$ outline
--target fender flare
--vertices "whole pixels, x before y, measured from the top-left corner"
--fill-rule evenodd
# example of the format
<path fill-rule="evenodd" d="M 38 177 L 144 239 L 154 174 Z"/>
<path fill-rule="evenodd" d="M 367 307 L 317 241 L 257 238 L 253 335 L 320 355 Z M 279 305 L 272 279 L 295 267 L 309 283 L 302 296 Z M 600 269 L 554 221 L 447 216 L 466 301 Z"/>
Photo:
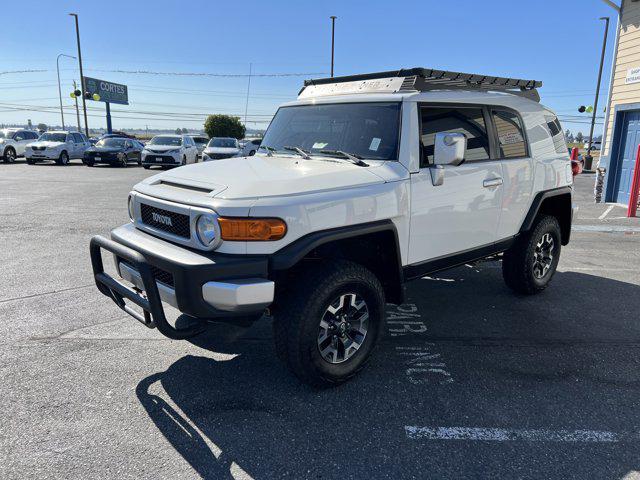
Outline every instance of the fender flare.
<path fill-rule="evenodd" d="M 568 186 L 564 186 L 555 189 L 539 192 L 535 196 L 527 214 L 519 231 L 519 233 L 527 232 L 533 228 L 533 225 L 536 218 L 544 201 L 550 198 L 567 195 L 571 198 L 572 194 L 572 187 Z M 570 223 L 566 234 L 566 238 L 563 239 L 563 244 L 567 244 L 569 240 L 570 230 Z M 569 201 L 569 223 L 571 220 L 571 201 Z"/>
<path fill-rule="evenodd" d="M 400 247 L 397 230 L 394 224 L 390 219 L 373 222 L 353 225 L 318 231 L 310 233 L 296 240 L 277 251 L 269 257 L 269 265 L 271 270 L 286 270 L 292 267 L 306 256 L 310 252 L 321 245 L 335 241 L 358 237 L 374 233 L 384 232 L 388 231 L 392 232 L 395 243 L 398 267 L 401 273 L 402 267 Z"/>

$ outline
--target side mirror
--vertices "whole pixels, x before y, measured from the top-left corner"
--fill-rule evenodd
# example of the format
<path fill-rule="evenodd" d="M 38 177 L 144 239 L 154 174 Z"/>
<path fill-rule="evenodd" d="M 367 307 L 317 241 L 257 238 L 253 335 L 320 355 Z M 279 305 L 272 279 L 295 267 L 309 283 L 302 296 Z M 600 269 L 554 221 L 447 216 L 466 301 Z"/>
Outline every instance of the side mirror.
<path fill-rule="evenodd" d="M 441 132 L 435 134 L 434 155 L 434 165 L 429 169 L 430 171 L 433 186 L 439 186 L 444 183 L 445 171 L 445 165 L 459 166 L 464 161 L 464 157 L 466 150 L 467 141 L 464 134 L 451 132 Z"/>
<path fill-rule="evenodd" d="M 449 165 L 458 166 L 463 162 L 466 150 L 467 141 L 465 135 L 460 133 L 439 132 L 441 133 L 436 133 L 434 149 L 434 165 Z"/>

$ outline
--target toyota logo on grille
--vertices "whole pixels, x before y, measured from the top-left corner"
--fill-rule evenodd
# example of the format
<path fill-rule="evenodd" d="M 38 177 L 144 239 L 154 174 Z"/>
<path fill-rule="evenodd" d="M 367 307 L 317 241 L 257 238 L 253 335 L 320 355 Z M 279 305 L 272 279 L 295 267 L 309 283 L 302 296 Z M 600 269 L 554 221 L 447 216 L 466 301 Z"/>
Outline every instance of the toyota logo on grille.
<path fill-rule="evenodd" d="M 159 214 L 155 212 L 152 212 L 151 214 L 154 222 L 169 226 L 173 226 L 171 217 Z"/>

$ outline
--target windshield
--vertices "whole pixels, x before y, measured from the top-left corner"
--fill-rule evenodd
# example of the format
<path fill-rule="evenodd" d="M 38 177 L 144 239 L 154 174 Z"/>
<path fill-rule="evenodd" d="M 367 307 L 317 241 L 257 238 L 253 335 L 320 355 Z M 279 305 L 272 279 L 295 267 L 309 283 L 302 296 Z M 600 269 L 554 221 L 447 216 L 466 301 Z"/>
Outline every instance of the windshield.
<path fill-rule="evenodd" d="M 212 138 L 208 145 L 209 147 L 226 148 L 236 148 L 237 144 L 236 139 L 230 138 Z"/>
<path fill-rule="evenodd" d="M 46 132 L 39 137 L 39 141 L 63 142 L 66 142 L 66 137 L 67 137 L 66 133 L 56 133 Z"/>
<path fill-rule="evenodd" d="M 127 139 L 121 138 L 106 138 L 99 140 L 96 144 L 96 146 L 101 147 L 120 148 L 124 147 L 126 140 Z"/>
<path fill-rule="evenodd" d="M 321 151 L 344 151 L 366 159 L 389 160 L 397 159 L 400 118 L 400 103 L 353 103 L 280 107 L 261 142 L 272 151 L 288 152 L 287 147 L 298 147 L 314 155 L 322 155 Z"/>
<path fill-rule="evenodd" d="M 163 136 L 157 136 L 152 138 L 148 145 L 158 145 L 177 146 L 182 146 L 182 141 L 181 137 Z"/>
<path fill-rule="evenodd" d="M 209 139 L 206 137 L 192 137 L 195 143 L 200 146 L 201 145 L 205 145 L 208 143 Z"/>

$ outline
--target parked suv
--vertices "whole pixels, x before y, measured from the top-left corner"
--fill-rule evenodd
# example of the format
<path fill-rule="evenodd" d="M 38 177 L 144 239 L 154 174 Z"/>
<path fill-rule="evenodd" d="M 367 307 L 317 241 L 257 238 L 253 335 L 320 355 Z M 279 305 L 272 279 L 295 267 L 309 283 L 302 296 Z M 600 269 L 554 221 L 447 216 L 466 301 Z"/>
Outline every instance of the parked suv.
<path fill-rule="evenodd" d="M 97 288 L 139 321 L 175 340 L 200 334 L 211 320 L 245 323 L 259 319 L 266 310 L 273 318 L 276 352 L 302 381 L 319 386 L 336 385 L 350 378 L 364 366 L 383 331 L 385 303 L 403 304 L 405 282 L 452 267 L 499 254 L 505 283 L 519 294 L 535 294 L 546 288 L 554 275 L 563 245 L 569 242 L 572 217 L 572 173 L 565 141 L 554 113 L 538 103 L 540 82 L 417 68 L 406 70 L 306 81 L 296 101 L 282 105 L 272 120 L 256 156 L 227 159 L 195 165 L 147 178 L 135 186 L 128 197 L 130 222 L 111 231 L 111 239 L 97 236 L 90 241 L 92 262 Z M 105 274 L 100 250 L 113 253 L 121 280 Z M 163 301 L 179 309 L 184 315 L 175 325 L 166 320 Z M 142 308 L 141 314 L 130 307 L 129 302 Z"/>
<path fill-rule="evenodd" d="M 83 159 L 84 153 L 91 145 L 87 138 L 84 134 L 76 132 L 56 131 L 49 131 L 42 134 L 38 140 L 27 145 L 25 149 L 25 156 L 28 164 L 33 166 L 37 161 L 48 160 L 53 160 L 60 165 L 67 165 L 71 159 Z"/>
<path fill-rule="evenodd" d="M 262 141 L 262 138 L 257 138 L 253 139 L 244 139 L 244 145 L 241 146 L 242 150 L 241 155 L 246 156 L 253 156 L 257 152 Z"/>
<path fill-rule="evenodd" d="M 38 139 L 39 135 L 36 131 L 16 128 L 0 129 L 0 156 L 4 161 L 6 163 L 13 163 L 17 157 L 24 156 L 26 146 L 33 141 Z"/>
<path fill-rule="evenodd" d="M 163 167 L 184 165 L 197 162 L 198 149 L 195 143 L 191 137 L 186 135 L 157 135 L 150 140 L 142 151 L 141 157 L 143 168 L 148 169 L 155 164 Z"/>

